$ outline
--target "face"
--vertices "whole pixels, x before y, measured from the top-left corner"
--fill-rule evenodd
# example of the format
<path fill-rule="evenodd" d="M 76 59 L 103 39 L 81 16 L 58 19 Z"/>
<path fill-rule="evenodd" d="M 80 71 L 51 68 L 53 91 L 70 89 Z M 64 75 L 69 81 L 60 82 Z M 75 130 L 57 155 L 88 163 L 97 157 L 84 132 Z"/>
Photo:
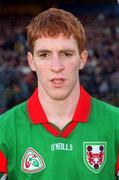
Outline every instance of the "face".
<path fill-rule="evenodd" d="M 34 51 L 32 55 L 29 51 L 28 56 L 28 58 L 29 64 L 32 70 L 36 72 L 38 80 L 38 86 L 39 90 L 51 99 L 60 100 L 67 98 L 74 90 L 79 84 L 79 70 L 83 68 L 86 62 L 87 58 L 87 51 L 83 51 L 80 55 L 79 53 L 77 41 L 75 40 L 73 36 L 70 36 L 70 38 L 67 38 L 62 35 L 61 35 L 56 38 L 47 37 L 43 37 L 36 40 L 34 44 Z"/>

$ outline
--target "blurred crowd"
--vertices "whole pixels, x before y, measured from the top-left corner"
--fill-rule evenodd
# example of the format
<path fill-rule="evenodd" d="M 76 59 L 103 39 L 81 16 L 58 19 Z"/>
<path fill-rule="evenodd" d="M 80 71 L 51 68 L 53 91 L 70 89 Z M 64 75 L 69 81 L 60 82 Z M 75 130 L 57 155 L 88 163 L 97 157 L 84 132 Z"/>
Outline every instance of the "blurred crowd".
<path fill-rule="evenodd" d="M 87 37 L 87 48 L 89 52 L 89 56 L 86 68 L 83 70 L 81 78 L 83 83 L 88 91 L 94 96 L 98 98 L 108 102 L 114 105 L 119 106 L 119 18 L 115 16 L 104 16 L 103 14 L 99 14 L 95 17 L 89 17 L 84 19 L 84 25 L 86 29 Z"/>
<path fill-rule="evenodd" d="M 95 16 L 87 16 L 79 17 L 84 26 L 86 30 L 87 38 L 87 48 L 89 52 L 88 62 L 85 68 L 80 72 L 80 76 L 81 82 L 87 91 L 93 96 L 108 102 L 114 105 L 119 106 L 119 18 L 115 17 L 105 16 L 102 14 L 98 14 Z M 25 28 L 29 21 L 33 17 L 29 16 L 4 16 L 6 15 L 0 17 L 0 113 L 4 112 L 15 105 L 27 99 L 31 94 L 34 90 L 37 84 L 36 75 L 32 72 L 28 66 L 27 60 L 27 56 L 26 56 L 28 48 L 27 40 Z"/>

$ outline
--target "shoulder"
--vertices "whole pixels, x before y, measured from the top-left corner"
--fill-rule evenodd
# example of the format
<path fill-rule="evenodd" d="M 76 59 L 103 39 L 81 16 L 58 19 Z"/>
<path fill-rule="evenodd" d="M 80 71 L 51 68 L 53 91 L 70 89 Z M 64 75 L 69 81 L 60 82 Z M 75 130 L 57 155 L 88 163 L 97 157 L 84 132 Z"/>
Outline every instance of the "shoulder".
<path fill-rule="evenodd" d="M 9 151 L 13 148 L 15 143 L 14 143 L 17 136 L 17 134 L 22 128 L 28 124 L 27 118 L 28 120 L 28 118 L 26 110 L 26 101 L 22 103 L 18 105 L 17 105 L 0 116 L 0 151 L 2 151 L 5 155 L 5 157 L 9 157 L 8 156 Z"/>
<path fill-rule="evenodd" d="M 0 116 L 0 127 L 7 126 L 13 123 L 13 120 L 14 122 L 16 118 L 17 119 L 21 116 L 25 115 L 26 113 L 26 102 L 28 101 L 25 101 L 23 102 L 18 105 L 17 105 L 4 113 Z"/>
<path fill-rule="evenodd" d="M 95 108 L 102 111 L 110 113 L 118 114 L 119 116 L 119 107 L 117 107 L 106 102 L 100 100 L 93 97 L 92 98 L 92 108 Z"/>
<path fill-rule="evenodd" d="M 101 117 L 99 118 L 105 120 L 107 119 L 109 123 L 109 120 L 117 124 L 119 124 L 119 107 L 117 107 L 108 103 L 97 99 L 93 97 L 92 100 L 92 111 L 95 115 L 96 113 L 96 116 Z"/>

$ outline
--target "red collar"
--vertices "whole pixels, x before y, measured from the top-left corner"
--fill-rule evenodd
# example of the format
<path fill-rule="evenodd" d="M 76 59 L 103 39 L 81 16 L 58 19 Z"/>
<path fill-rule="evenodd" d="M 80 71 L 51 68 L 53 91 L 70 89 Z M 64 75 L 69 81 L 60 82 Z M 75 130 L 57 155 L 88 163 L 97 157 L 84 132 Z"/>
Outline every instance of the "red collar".
<path fill-rule="evenodd" d="M 47 118 L 45 114 L 38 98 L 38 89 L 36 89 L 32 96 L 29 98 L 27 104 L 27 108 L 30 119 L 31 120 L 33 124 L 45 123 L 48 122 Z M 73 121 L 78 122 L 83 122 L 83 123 L 88 121 L 88 117 L 90 112 L 91 106 L 91 102 L 90 102 L 91 100 L 90 95 L 86 92 L 82 86 L 80 88 L 80 96 L 75 112 L 73 117 Z"/>
<path fill-rule="evenodd" d="M 74 114 L 73 119 L 62 131 L 55 127 L 50 123 L 49 123 L 45 114 L 38 98 L 38 89 L 36 89 L 32 96 L 29 99 L 27 103 L 27 108 L 28 114 L 30 119 L 33 124 L 43 124 L 44 127 L 48 132 L 57 137 L 59 136 L 63 138 L 69 137 L 67 136 L 73 131 L 77 124 L 77 123 L 81 122 L 84 123 L 88 121 L 88 117 L 90 113 L 91 105 L 91 98 L 89 94 L 84 90 L 82 86 L 81 85 L 80 92 L 80 97 Z"/>

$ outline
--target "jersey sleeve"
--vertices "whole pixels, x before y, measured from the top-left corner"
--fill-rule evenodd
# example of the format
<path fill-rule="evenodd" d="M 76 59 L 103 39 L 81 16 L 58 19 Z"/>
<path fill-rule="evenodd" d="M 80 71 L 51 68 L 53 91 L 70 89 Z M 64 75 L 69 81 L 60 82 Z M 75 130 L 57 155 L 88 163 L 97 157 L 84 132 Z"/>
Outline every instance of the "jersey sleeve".
<path fill-rule="evenodd" d="M 7 159 L 8 155 L 7 157 L 8 153 L 7 154 L 8 150 L 7 146 L 8 147 L 7 145 L 6 136 L 9 136 L 7 135 L 8 133 L 8 124 L 6 125 L 2 119 L 1 117 L 3 116 L 0 116 L 0 173 L 3 174 L 7 174 Z"/>
<path fill-rule="evenodd" d="M 1 150 L 0 153 L 0 173 L 7 173 L 7 160 L 5 156 L 2 152 Z"/>
<path fill-rule="evenodd" d="M 117 179 L 115 180 L 119 180 L 119 155 L 118 153 L 118 158 L 116 166 L 116 171 Z"/>
<path fill-rule="evenodd" d="M 116 140 L 115 145 L 117 149 L 117 158 L 116 171 L 116 180 L 119 180 L 119 108 L 117 108 L 117 114 L 115 124 L 115 138 Z"/>

